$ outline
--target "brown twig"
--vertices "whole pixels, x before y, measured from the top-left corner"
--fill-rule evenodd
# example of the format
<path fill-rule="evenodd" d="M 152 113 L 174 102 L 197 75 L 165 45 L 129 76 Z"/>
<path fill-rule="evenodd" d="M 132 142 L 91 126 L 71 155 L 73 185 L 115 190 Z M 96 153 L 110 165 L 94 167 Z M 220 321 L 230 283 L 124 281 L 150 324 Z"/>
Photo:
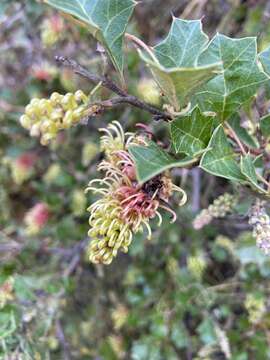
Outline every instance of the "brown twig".
<path fill-rule="evenodd" d="M 132 34 L 126 33 L 125 36 L 126 39 L 133 42 L 135 44 L 139 47 L 145 50 L 153 60 L 156 60 L 154 55 L 151 49 L 153 49 L 147 45 L 140 39 L 133 35 Z"/>
<path fill-rule="evenodd" d="M 158 109 L 142 101 L 135 96 L 131 95 L 129 95 L 125 97 L 115 97 L 108 100 L 103 101 L 99 102 L 95 102 L 95 105 L 100 105 L 101 107 L 108 108 L 116 107 L 123 104 L 128 104 L 148 112 L 155 116 L 155 119 L 158 120 L 162 119 L 166 121 L 170 120 L 172 119 L 170 114 L 162 112 Z"/>
<path fill-rule="evenodd" d="M 229 130 L 232 137 L 238 145 L 243 155 L 247 155 L 247 153 L 241 141 L 234 130 L 233 129 L 227 121 L 225 124 L 228 129 Z"/>
<path fill-rule="evenodd" d="M 154 116 L 155 120 L 159 120 L 170 121 L 172 118 L 171 114 L 163 111 L 151 105 L 146 103 L 135 96 L 129 94 L 124 90 L 123 90 L 110 79 L 108 77 L 95 75 L 91 73 L 76 62 L 76 61 L 60 56 L 56 56 L 55 58 L 57 62 L 72 69 L 75 73 L 87 79 L 95 85 L 101 83 L 102 86 L 110 90 L 119 96 L 102 102 L 94 103 L 104 108 L 109 107 L 115 107 L 122 104 L 128 104 L 141 109 L 148 112 Z"/>

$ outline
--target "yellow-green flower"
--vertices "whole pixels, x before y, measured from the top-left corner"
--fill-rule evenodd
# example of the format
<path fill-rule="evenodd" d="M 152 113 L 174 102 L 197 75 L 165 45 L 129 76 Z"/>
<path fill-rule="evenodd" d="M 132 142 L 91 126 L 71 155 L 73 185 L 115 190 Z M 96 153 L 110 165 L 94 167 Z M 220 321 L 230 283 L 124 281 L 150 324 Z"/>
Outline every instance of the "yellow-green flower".
<path fill-rule="evenodd" d="M 88 249 L 90 261 L 94 263 L 110 264 L 119 251 L 126 253 L 133 239 L 133 233 L 142 232 L 145 227 L 148 232 L 148 237 L 150 240 L 152 233 L 151 228 L 149 223 L 151 219 L 158 217 L 158 226 L 162 221 L 162 217 L 158 209 L 162 208 L 170 212 L 173 216 L 174 221 L 177 215 L 167 206 L 163 203 L 168 201 L 174 190 L 184 192 L 175 186 L 172 182 L 168 174 L 159 175 L 152 179 L 147 183 L 143 185 L 138 184 L 135 175 L 135 166 L 128 152 L 128 144 L 142 142 L 142 138 L 138 138 L 133 134 L 124 132 L 121 126 L 116 120 L 106 128 L 100 130 L 106 134 L 102 136 L 101 146 L 106 158 L 99 165 L 97 170 L 105 172 L 105 177 L 102 179 L 95 179 L 90 182 L 86 191 L 91 191 L 102 196 L 102 197 L 89 207 L 90 216 L 89 221 L 90 229 L 88 234 L 92 239 Z"/>

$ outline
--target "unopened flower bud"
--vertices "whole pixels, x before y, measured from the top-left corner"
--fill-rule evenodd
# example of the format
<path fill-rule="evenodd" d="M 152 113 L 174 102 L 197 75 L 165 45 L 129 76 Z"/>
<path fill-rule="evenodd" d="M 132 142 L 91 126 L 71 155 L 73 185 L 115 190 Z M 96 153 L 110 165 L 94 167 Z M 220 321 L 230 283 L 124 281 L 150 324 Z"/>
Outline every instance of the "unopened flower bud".
<path fill-rule="evenodd" d="M 142 97 L 144 101 L 154 105 L 159 105 L 160 103 L 160 91 L 157 85 L 153 79 L 147 78 L 145 78 L 140 80 L 137 87 L 137 91 L 140 97 Z"/>

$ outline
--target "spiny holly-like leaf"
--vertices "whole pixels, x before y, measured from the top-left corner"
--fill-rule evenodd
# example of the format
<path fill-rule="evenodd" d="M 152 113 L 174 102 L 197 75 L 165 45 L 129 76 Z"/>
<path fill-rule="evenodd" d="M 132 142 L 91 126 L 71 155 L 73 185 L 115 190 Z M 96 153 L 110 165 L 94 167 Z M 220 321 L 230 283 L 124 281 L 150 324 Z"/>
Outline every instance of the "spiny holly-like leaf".
<path fill-rule="evenodd" d="M 93 36 L 106 48 L 115 67 L 119 71 L 122 77 L 123 71 L 123 53 L 122 48 L 123 42 L 123 38 L 128 21 L 131 16 L 136 3 L 134 0 L 44 0 L 50 5 L 64 12 L 73 16 L 87 24 L 88 28 Z"/>
<path fill-rule="evenodd" d="M 270 76 L 270 47 L 268 47 L 268 48 L 261 52 L 258 57 L 262 65 L 265 72 Z"/>
<path fill-rule="evenodd" d="M 204 65 L 213 62 L 222 61 L 223 67 L 223 73 L 217 76 L 200 89 L 197 94 L 197 100 L 201 108 L 205 111 L 213 111 L 217 113 L 221 122 L 225 121 L 235 112 L 248 100 L 255 94 L 260 85 L 267 81 L 267 75 L 258 67 L 257 60 L 257 51 L 256 38 L 251 37 L 239 39 L 232 39 L 223 35 L 217 34 L 212 40 L 206 49 L 199 58 L 199 65 Z"/>
<path fill-rule="evenodd" d="M 192 156 L 197 154 L 207 147 L 209 141 L 213 130 L 214 125 L 215 117 L 202 113 L 198 107 L 197 107 L 192 110 L 192 112 L 186 115 L 180 116 L 171 122 L 171 133 L 173 145 L 174 149 L 177 154 L 182 152 L 188 155 Z"/>
<path fill-rule="evenodd" d="M 129 146 L 128 150 L 135 163 L 136 168 L 137 178 L 140 183 L 144 183 L 164 171 L 173 167 L 184 167 L 188 166 L 197 161 L 197 158 L 185 157 L 184 159 L 178 160 L 174 158 L 156 144 L 153 142 L 149 142 L 148 146 L 144 146 L 134 145 Z"/>
<path fill-rule="evenodd" d="M 222 177 L 235 181 L 244 181 L 245 177 L 243 176 L 237 163 L 235 159 L 235 154 L 227 139 L 222 125 L 219 125 L 214 131 L 208 146 L 209 150 L 201 157 L 200 167 L 206 171 L 214 175 Z"/>
<path fill-rule="evenodd" d="M 162 42 L 153 48 L 153 52 L 151 58 L 148 54 L 140 53 L 141 57 L 150 68 L 155 79 L 161 89 L 168 99 L 171 105 L 177 110 L 187 104 L 191 95 L 195 92 L 198 87 L 205 83 L 216 75 L 220 68 L 220 63 L 211 61 L 198 67 L 198 57 L 205 47 L 208 41 L 208 37 L 202 30 L 202 26 L 201 21 L 197 20 L 190 21 L 173 18 L 173 20 L 169 34 Z"/>
<path fill-rule="evenodd" d="M 259 123 L 260 125 L 260 129 L 262 133 L 265 138 L 269 138 L 270 136 L 270 114 L 269 114 L 265 115 L 265 116 L 261 118 Z"/>
<path fill-rule="evenodd" d="M 267 193 L 267 191 L 260 187 L 258 183 L 257 175 L 256 174 L 256 170 L 254 165 L 254 161 L 250 154 L 248 154 L 246 155 L 241 157 L 241 170 L 242 174 L 246 177 L 250 184 L 253 188 L 261 193 Z"/>
<path fill-rule="evenodd" d="M 228 121 L 228 122 L 235 132 L 241 141 L 248 146 L 252 148 L 258 148 L 259 146 L 257 139 L 249 134 L 247 130 L 241 126 L 241 120 L 239 114 L 235 113 Z"/>

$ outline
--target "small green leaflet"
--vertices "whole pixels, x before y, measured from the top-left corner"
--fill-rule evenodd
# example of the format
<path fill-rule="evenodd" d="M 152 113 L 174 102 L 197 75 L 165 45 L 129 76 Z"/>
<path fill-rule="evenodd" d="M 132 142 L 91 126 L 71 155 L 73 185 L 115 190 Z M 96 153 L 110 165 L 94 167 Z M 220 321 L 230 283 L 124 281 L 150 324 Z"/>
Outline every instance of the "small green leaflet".
<path fill-rule="evenodd" d="M 243 176 L 237 163 L 235 159 L 235 154 L 227 139 L 222 125 L 219 125 L 214 131 L 208 146 L 209 150 L 205 153 L 203 155 L 201 159 L 200 166 L 202 169 L 214 175 L 226 178 L 230 180 L 237 181 L 245 181 L 245 177 Z"/>
<path fill-rule="evenodd" d="M 93 36 L 106 48 L 115 67 L 123 77 L 123 53 L 122 49 L 123 45 L 123 39 L 126 28 L 135 6 L 136 2 L 132 0 L 44 0 L 50 5 L 68 14 L 72 15 L 87 24 L 88 28 Z"/>
<path fill-rule="evenodd" d="M 196 106 L 189 114 L 177 117 L 174 121 L 171 122 L 171 135 L 174 149 L 176 153 L 184 153 L 188 155 L 193 156 L 197 154 L 207 147 L 209 141 L 214 127 L 214 123 L 215 117 L 211 116 L 201 113 L 200 109 Z"/>
<path fill-rule="evenodd" d="M 199 65 L 204 65 L 213 62 L 222 61 L 223 67 L 223 73 L 211 80 L 197 92 L 196 96 L 200 106 L 203 111 L 212 111 L 217 113 L 221 123 L 229 118 L 236 111 L 248 100 L 255 94 L 260 85 L 267 81 L 266 75 L 259 67 L 257 61 L 257 49 L 256 38 L 250 37 L 239 39 L 232 39 L 218 33 L 212 40 L 200 57 L 198 61 Z"/>
<path fill-rule="evenodd" d="M 259 59 L 262 65 L 264 70 L 270 78 L 270 47 L 268 47 L 268 48 L 261 52 L 258 56 Z"/>
<path fill-rule="evenodd" d="M 238 113 L 235 113 L 228 121 L 228 122 L 237 135 L 241 141 L 249 147 L 254 148 L 258 148 L 259 146 L 257 139 L 249 134 L 247 130 L 241 126 L 241 121 L 240 117 Z"/>
<path fill-rule="evenodd" d="M 198 58 L 208 42 L 208 37 L 202 30 L 202 25 L 200 20 L 194 20 L 190 21 L 173 18 L 173 20 L 169 34 L 161 43 L 155 46 L 151 58 L 148 54 L 140 52 L 140 56 L 150 68 L 153 75 L 157 83 L 168 99 L 171 105 L 177 110 L 187 104 L 192 94 L 203 84 L 215 76 L 220 71 L 220 61 L 214 63 L 211 61 L 198 67 Z"/>
<path fill-rule="evenodd" d="M 260 129 L 262 133 L 262 134 L 265 138 L 269 138 L 270 136 L 270 114 L 269 114 L 265 115 L 265 116 L 261 118 L 259 123 L 260 125 Z"/>
<path fill-rule="evenodd" d="M 248 154 L 246 155 L 241 157 L 241 170 L 242 174 L 246 177 L 249 182 L 251 186 L 261 193 L 267 193 L 267 191 L 260 187 L 258 183 L 256 172 L 253 159 L 250 154 Z"/>
<path fill-rule="evenodd" d="M 131 145 L 127 148 L 131 156 L 135 163 L 136 168 L 137 178 L 140 183 L 144 183 L 164 171 L 173 167 L 184 167 L 188 166 L 197 161 L 197 158 L 185 157 L 184 159 L 178 160 L 174 158 L 153 142 L 149 142 L 148 146 Z"/>

